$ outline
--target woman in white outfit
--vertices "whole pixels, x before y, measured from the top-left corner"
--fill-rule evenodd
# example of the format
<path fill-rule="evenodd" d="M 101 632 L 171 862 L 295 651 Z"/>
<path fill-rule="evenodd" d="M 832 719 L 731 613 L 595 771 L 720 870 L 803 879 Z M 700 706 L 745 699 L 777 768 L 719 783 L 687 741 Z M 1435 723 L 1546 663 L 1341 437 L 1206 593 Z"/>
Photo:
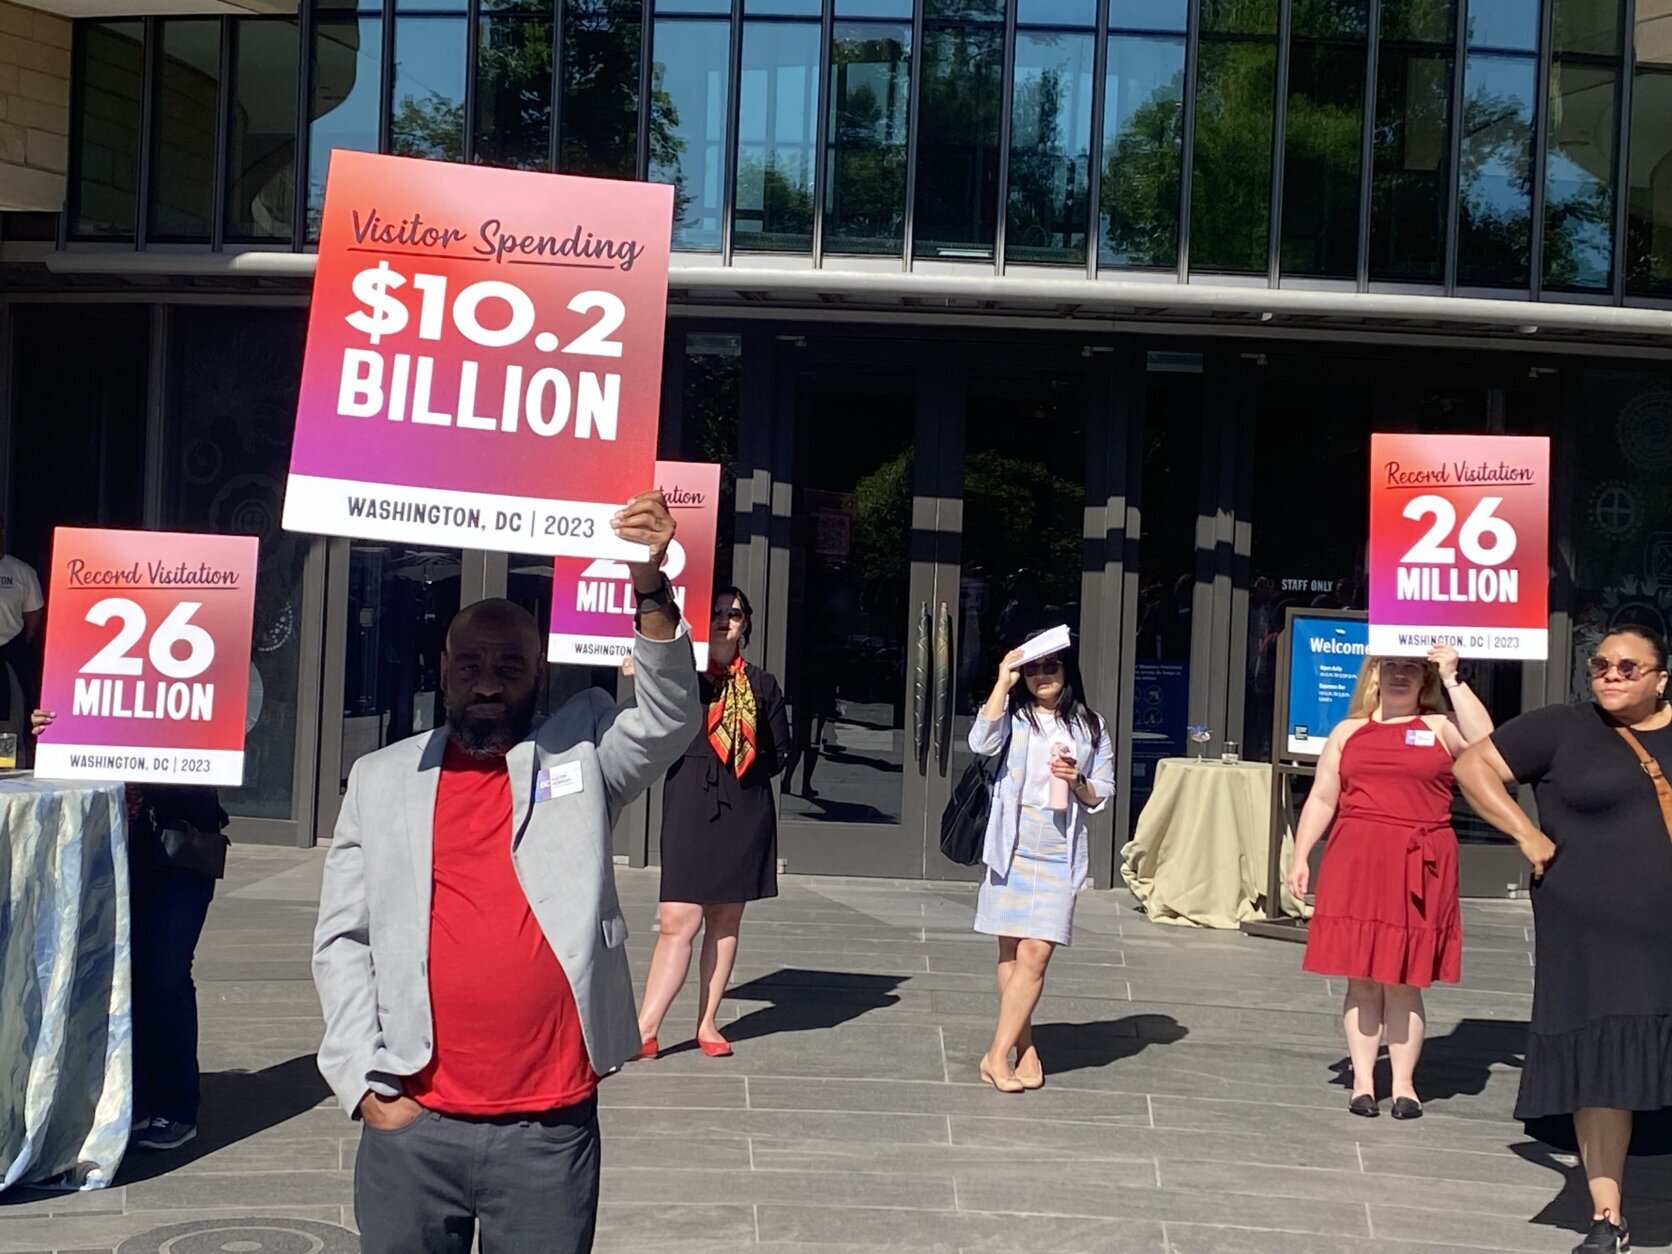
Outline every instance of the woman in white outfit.
<path fill-rule="evenodd" d="M 980 888 L 975 931 L 998 936 L 999 1018 L 994 1038 L 979 1067 L 982 1078 L 1004 1093 L 1041 1088 L 1045 1074 L 1032 1038 L 1032 1016 L 1042 993 L 1044 976 L 1055 947 L 1071 943 L 1074 902 L 1088 878 L 1087 815 L 1100 809 L 1114 793 L 1112 746 L 1105 722 L 1083 702 L 1084 685 L 1073 652 L 1065 651 L 1019 666 L 1020 648 L 1002 659 L 996 682 L 969 733 L 970 750 L 982 757 L 999 753 L 1009 741 L 1004 770 L 998 776 L 985 837 L 983 860 L 988 872 Z"/>

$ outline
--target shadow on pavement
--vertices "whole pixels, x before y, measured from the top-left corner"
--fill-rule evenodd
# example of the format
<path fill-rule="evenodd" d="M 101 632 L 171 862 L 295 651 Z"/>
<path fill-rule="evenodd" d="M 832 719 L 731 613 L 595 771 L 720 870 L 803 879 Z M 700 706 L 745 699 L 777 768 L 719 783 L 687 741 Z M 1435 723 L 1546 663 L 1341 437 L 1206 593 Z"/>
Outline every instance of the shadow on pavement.
<path fill-rule="evenodd" d="M 1448 1033 L 1426 1039 L 1416 1075 L 1417 1089 L 1426 1105 L 1461 1096 L 1478 1096 L 1485 1092 L 1494 1066 L 1507 1066 L 1519 1069 L 1523 1064 L 1527 1025 L 1525 1021 L 1464 1019 Z M 1391 1091 L 1391 1069 L 1384 1049 L 1376 1065 L 1377 1094 L 1385 1099 Z M 1351 1060 L 1343 1058 L 1332 1064 L 1333 1083 L 1343 1089 L 1352 1087 Z"/>
<path fill-rule="evenodd" d="M 741 1000 L 770 1002 L 767 1007 L 746 1013 L 723 1029 L 727 1039 L 735 1042 L 786 1033 L 815 1031 L 836 1027 L 899 1002 L 896 990 L 908 977 L 806 969 L 786 968 L 728 990 L 728 996 Z M 663 1051 L 670 1054 L 697 1048 L 693 1040 Z"/>
<path fill-rule="evenodd" d="M 1136 1055 L 1152 1045 L 1171 1045 L 1187 1037 L 1188 1029 L 1170 1016 L 1158 1014 L 1138 1014 L 1119 1019 L 1072 1023 L 1048 1022 L 1036 1023 L 1033 1032 L 1034 1040 L 1047 1073 L 1057 1075 L 1078 1070 L 1099 1068 Z"/>
<path fill-rule="evenodd" d="M 1635 1248 L 1672 1246 L 1672 1158 L 1629 1158 L 1624 1183 L 1624 1210 Z M 1560 1174 L 1563 1178 L 1559 1192 L 1530 1222 L 1576 1233 L 1584 1233 L 1590 1227 L 1592 1208 L 1583 1170 L 1577 1163 L 1557 1158 L 1555 1150 L 1541 1142 L 1527 1141 L 1509 1147 L 1521 1159 Z"/>
<path fill-rule="evenodd" d="M 203 1074 L 198 1137 L 178 1150 L 154 1152 L 130 1150 L 124 1159 L 115 1184 L 119 1186 L 137 1183 L 163 1175 L 292 1119 L 319 1104 L 330 1092 L 316 1067 L 315 1056 L 310 1053 L 256 1072 L 232 1071 Z"/>

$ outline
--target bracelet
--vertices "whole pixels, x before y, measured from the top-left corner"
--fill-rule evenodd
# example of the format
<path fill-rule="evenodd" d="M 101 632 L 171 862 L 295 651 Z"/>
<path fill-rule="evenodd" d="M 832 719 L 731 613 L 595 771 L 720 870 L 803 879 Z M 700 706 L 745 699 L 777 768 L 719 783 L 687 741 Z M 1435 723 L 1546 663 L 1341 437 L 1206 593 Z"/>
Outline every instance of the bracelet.
<path fill-rule="evenodd" d="M 1466 686 L 1465 682 L 1459 679 L 1451 682 L 1447 682 L 1443 685 L 1447 691 L 1452 691 Z"/>

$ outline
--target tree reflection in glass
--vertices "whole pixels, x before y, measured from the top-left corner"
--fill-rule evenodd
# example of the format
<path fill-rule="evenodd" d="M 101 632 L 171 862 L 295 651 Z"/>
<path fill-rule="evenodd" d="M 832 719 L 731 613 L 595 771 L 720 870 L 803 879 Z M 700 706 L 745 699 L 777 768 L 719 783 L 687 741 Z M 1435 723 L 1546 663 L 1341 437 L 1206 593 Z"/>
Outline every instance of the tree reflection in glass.
<path fill-rule="evenodd" d="M 747 22 L 743 38 L 739 117 L 740 129 L 732 245 L 737 249 L 805 252 L 811 249 L 814 199 L 813 186 L 820 77 L 820 27 L 815 23 Z"/>
<path fill-rule="evenodd" d="M 900 252 L 903 242 L 906 159 L 906 122 L 910 90 L 910 25 L 837 22 L 833 31 L 826 162 L 825 249 L 830 252 L 863 254 Z"/>
<path fill-rule="evenodd" d="M 480 20 L 477 58 L 475 159 L 482 164 L 525 169 L 546 169 L 549 163 L 552 78 L 552 25 L 547 20 L 485 17 Z"/>
<path fill-rule="evenodd" d="M 1092 35 L 1035 33 L 1017 35 L 1006 235 L 1007 260 L 1081 264 L 1085 260 L 1094 47 Z"/>
<path fill-rule="evenodd" d="M 1099 264 L 1106 267 L 1172 267 L 1177 261 L 1180 189 L 1181 185 L 1185 43 L 1182 37 L 1117 35 L 1109 38 L 1100 197 Z"/>

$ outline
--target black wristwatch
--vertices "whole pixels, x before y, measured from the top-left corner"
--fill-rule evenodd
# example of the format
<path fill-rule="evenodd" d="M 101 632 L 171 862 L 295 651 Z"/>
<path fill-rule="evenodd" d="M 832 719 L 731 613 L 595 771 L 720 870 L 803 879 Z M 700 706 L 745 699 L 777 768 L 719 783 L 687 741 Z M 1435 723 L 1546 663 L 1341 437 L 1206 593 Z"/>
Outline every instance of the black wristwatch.
<path fill-rule="evenodd" d="M 673 587 L 664 574 L 657 588 L 647 593 L 635 590 L 636 602 L 634 623 L 636 629 L 643 614 L 660 610 L 667 606 L 672 608 L 676 624 L 681 618 Z"/>

